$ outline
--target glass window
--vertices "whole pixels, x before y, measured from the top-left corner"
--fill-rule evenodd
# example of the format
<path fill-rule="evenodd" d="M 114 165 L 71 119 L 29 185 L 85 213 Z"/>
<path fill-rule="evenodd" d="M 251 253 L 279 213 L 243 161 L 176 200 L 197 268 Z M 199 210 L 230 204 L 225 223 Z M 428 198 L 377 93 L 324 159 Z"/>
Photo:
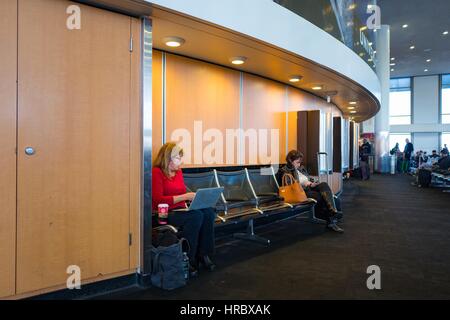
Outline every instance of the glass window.
<path fill-rule="evenodd" d="M 390 106 L 389 110 L 390 118 L 390 125 L 398 125 L 411 124 L 411 78 L 400 78 L 398 79 L 391 79 L 390 86 Z"/>
<path fill-rule="evenodd" d="M 443 149 L 445 144 L 448 146 L 446 147 L 450 149 L 450 132 L 443 132 L 441 138 L 441 150 Z"/>
<path fill-rule="evenodd" d="M 442 123 L 446 124 L 450 123 L 450 75 L 443 75 L 442 77 L 441 100 L 442 101 L 441 112 Z"/>
<path fill-rule="evenodd" d="M 401 152 L 403 152 L 406 144 L 405 140 L 408 139 L 411 141 L 411 134 L 407 133 L 391 133 L 389 136 L 389 147 L 391 151 L 395 146 L 397 142 L 398 144 L 399 142 L 399 147 Z"/>

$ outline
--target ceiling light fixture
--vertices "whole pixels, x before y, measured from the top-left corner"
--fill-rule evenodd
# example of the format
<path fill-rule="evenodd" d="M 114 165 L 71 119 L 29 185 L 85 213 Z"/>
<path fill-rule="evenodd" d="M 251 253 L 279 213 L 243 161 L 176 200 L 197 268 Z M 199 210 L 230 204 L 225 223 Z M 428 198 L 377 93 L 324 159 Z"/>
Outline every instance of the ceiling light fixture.
<path fill-rule="evenodd" d="M 428 72 L 430 70 L 426 69 L 425 68 L 424 72 Z"/>
<path fill-rule="evenodd" d="M 408 28 L 408 24 L 404 24 L 402 27 L 403 29 Z"/>
<path fill-rule="evenodd" d="M 313 85 L 312 90 L 318 91 L 323 89 L 323 86 L 321 85 L 317 85 L 315 86 L 314 87 Z"/>
<path fill-rule="evenodd" d="M 354 110 L 356 108 L 354 107 L 348 107 L 349 110 Z"/>
<path fill-rule="evenodd" d="M 164 42 L 167 46 L 172 47 L 179 47 L 185 43 L 185 41 L 184 39 L 179 37 L 171 36 L 172 37 L 167 37 L 163 39 Z"/>
<path fill-rule="evenodd" d="M 392 56 L 391 61 L 395 61 L 395 57 L 393 57 Z"/>
<path fill-rule="evenodd" d="M 449 31 L 445 31 L 444 30 L 443 35 L 448 35 L 449 33 Z"/>
<path fill-rule="evenodd" d="M 392 68 L 390 71 L 393 72 L 396 70 Z"/>
<path fill-rule="evenodd" d="M 355 101 L 350 101 L 349 104 L 351 105 L 355 105 L 358 103 Z"/>
<path fill-rule="evenodd" d="M 410 50 L 416 49 L 415 48 L 415 46 L 413 44 L 411 47 L 410 45 Z"/>
<path fill-rule="evenodd" d="M 390 63 L 390 66 L 395 66 L 397 64 L 395 63 Z"/>
<path fill-rule="evenodd" d="M 302 77 L 303 76 L 292 76 L 289 80 L 289 81 L 294 83 L 297 82 L 301 81 Z"/>
<path fill-rule="evenodd" d="M 230 59 L 231 63 L 236 65 L 240 65 L 244 64 L 247 59 L 248 58 L 240 56 L 238 57 L 234 57 Z"/>
<path fill-rule="evenodd" d="M 426 62 L 429 62 L 427 63 L 431 62 L 431 59 L 427 59 Z"/>
<path fill-rule="evenodd" d="M 351 114 L 353 114 L 357 113 L 357 111 L 350 111 Z"/>

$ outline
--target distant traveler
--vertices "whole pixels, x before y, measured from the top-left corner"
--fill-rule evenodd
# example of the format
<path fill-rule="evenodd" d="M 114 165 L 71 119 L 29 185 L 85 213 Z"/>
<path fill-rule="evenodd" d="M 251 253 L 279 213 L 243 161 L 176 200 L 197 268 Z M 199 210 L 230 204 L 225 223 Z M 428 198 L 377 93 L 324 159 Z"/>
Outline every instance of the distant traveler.
<path fill-rule="evenodd" d="M 411 156 L 414 150 L 413 144 L 408 140 L 410 139 L 405 139 L 406 144 L 405 147 L 403 155 L 402 173 L 408 173 L 409 171 Z"/>
<path fill-rule="evenodd" d="M 399 142 L 398 144 L 397 142 L 394 148 L 390 150 L 390 155 L 397 155 L 397 154 L 400 150 L 399 146 Z"/>
<path fill-rule="evenodd" d="M 313 182 L 306 169 L 302 166 L 303 154 L 296 150 L 291 150 L 286 157 L 287 164 L 278 171 L 278 179 L 281 183 L 282 177 L 286 174 L 290 174 L 300 183 L 308 197 L 317 200 L 316 211 L 318 217 L 327 221 L 327 228 L 336 232 L 341 233 L 345 231 L 337 225 L 337 220 L 342 218 L 342 212 L 338 211 L 334 200 L 334 196 L 328 184 L 326 183 L 321 183 Z"/>
<path fill-rule="evenodd" d="M 192 201 L 196 193 L 187 193 L 181 169 L 183 150 L 173 142 L 169 142 L 162 146 L 153 164 L 152 175 L 152 206 L 154 211 L 158 211 L 158 205 L 163 204 L 169 205 L 169 210 L 186 207 L 186 201 Z M 210 257 L 214 252 L 214 226 L 216 217 L 215 208 L 206 208 L 208 209 L 195 210 L 180 212 L 169 211 L 168 223 L 179 228 L 179 236 L 187 239 L 190 246 L 190 250 L 188 254 L 190 261 L 190 272 L 191 276 L 196 276 L 198 268 L 202 264 L 208 271 L 213 271 L 215 266 Z"/>
<path fill-rule="evenodd" d="M 438 155 L 436 150 L 434 150 L 433 149 L 432 154 L 430 157 L 433 159 L 438 159 L 439 157 L 439 155 Z"/>
<path fill-rule="evenodd" d="M 441 157 L 438 161 L 434 168 L 442 170 L 449 170 L 450 166 L 450 158 L 448 149 L 443 149 L 441 152 Z"/>

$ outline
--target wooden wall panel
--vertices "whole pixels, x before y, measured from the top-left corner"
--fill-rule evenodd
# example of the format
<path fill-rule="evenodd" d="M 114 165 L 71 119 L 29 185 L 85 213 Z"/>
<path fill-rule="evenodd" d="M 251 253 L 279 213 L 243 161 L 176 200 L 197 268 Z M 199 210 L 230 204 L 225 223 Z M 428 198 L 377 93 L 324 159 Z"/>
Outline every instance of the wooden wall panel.
<path fill-rule="evenodd" d="M 17 51 L 17 0 L 2 0 L 0 3 L 0 11 L 2 14 L 0 21 L 0 50 L 2 54 L 0 61 L 0 152 L 0 271 L 0 297 L 9 296 L 15 294 L 15 270 L 16 228 L 16 110 Z"/>
<path fill-rule="evenodd" d="M 130 230 L 130 97 L 131 59 L 129 49 L 131 18 L 118 14 L 82 5 L 82 30 L 67 30 L 66 25 L 67 16 L 66 10 L 70 2 L 57 0 L 20 0 L 19 5 L 19 34 L 18 203 L 17 294 L 64 284 L 68 277 L 67 266 L 78 265 L 81 269 L 81 278 L 86 279 L 129 270 L 130 264 L 129 234 Z M 37 153 L 32 156 L 25 155 L 24 150 L 28 145 L 34 147 Z"/>
<path fill-rule="evenodd" d="M 349 169 L 352 170 L 357 167 L 355 163 L 354 162 L 355 138 L 355 123 L 351 121 L 350 120 L 349 127 Z"/>
<path fill-rule="evenodd" d="M 191 133 L 191 148 L 185 148 L 185 167 L 217 166 L 221 164 L 232 165 L 237 163 L 237 150 L 231 161 L 226 161 L 226 143 L 224 142 L 222 148 L 218 144 L 217 149 L 223 150 L 223 157 L 218 157 L 217 163 L 209 163 L 203 159 L 202 152 L 210 142 L 202 141 L 202 133 L 209 129 L 217 129 L 225 141 L 226 129 L 239 129 L 239 91 L 240 77 L 239 72 L 218 66 L 170 54 L 167 54 L 166 67 L 167 72 L 166 87 L 166 95 L 167 99 L 166 116 L 167 140 L 175 140 L 172 136 L 175 130 L 184 130 Z M 201 128 L 195 132 L 194 127 L 194 121 L 201 121 Z M 196 156 L 193 145 L 204 146 L 199 148 Z"/>
<path fill-rule="evenodd" d="M 294 149 L 298 150 L 303 153 L 304 157 L 303 163 L 307 165 L 308 145 L 308 111 L 299 111 L 297 114 L 297 145 Z"/>
<path fill-rule="evenodd" d="M 286 149 L 286 86 L 266 79 L 251 75 L 245 73 L 244 77 L 243 102 L 243 130 L 253 129 L 257 130 L 266 129 L 268 137 L 267 142 L 267 152 L 269 152 L 271 143 L 270 134 L 271 129 L 279 130 L 278 151 L 278 158 L 281 163 L 285 163 Z M 254 154 L 247 140 L 245 143 L 245 149 L 244 153 L 245 159 L 245 164 L 267 164 L 268 162 L 258 158 L 256 162 L 251 160 L 250 156 Z M 262 141 L 258 138 L 258 150 L 262 145 Z M 266 154 L 263 149 L 262 155 Z"/>
<path fill-rule="evenodd" d="M 291 112 L 288 112 L 288 130 L 287 134 L 288 146 L 286 153 L 287 153 L 292 150 L 296 150 L 298 147 L 298 139 L 297 141 L 298 135 L 298 112 L 293 111 L 289 111 Z M 284 164 L 285 160 L 283 160 Z"/>
<path fill-rule="evenodd" d="M 162 51 L 153 50 L 152 65 L 152 157 L 154 161 L 158 152 L 162 145 L 162 136 L 163 124 L 162 120 L 163 112 L 163 104 L 162 106 L 163 98 L 162 92 L 163 88 L 163 81 L 162 58 Z"/>
<path fill-rule="evenodd" d="M 308 142 L 307 140 L 308 148 L 307 146 L 308 151 L 306 157 L 306 163 L 308 170 L 310 174 L 316 176 L 319 174 L 319 170 L 317 160 L 317 153 L 321 151 L 320 148 L 320 132 L 321 134 L 320 125 L 320 113 L 322 113 L 318 110 L 316 111 L 308 111 Z"/>
<path fill-rule="evenodd" d="M 333 172 L 336 172 L 341 173 L 342 171 L 342 118 L 340 117 L 334 117 L 333 120 Z"/>

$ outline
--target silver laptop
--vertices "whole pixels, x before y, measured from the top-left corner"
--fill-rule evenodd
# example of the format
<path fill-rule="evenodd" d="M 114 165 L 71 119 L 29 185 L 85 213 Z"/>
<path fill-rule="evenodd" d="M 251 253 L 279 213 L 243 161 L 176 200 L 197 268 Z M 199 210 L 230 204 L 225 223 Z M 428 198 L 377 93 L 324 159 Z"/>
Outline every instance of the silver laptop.
<path fill-rule="evenodd" d="M 215 188 L 210 188 L 198 189 L 194 198 L 190 204 L 188 208 L 182 209 L 177 209 L 173 211 L 186 211 L 197 210 L 207 208 L 215 208 L 221 194 L 225 189 L 222 187 L 217 187 Z"/>

